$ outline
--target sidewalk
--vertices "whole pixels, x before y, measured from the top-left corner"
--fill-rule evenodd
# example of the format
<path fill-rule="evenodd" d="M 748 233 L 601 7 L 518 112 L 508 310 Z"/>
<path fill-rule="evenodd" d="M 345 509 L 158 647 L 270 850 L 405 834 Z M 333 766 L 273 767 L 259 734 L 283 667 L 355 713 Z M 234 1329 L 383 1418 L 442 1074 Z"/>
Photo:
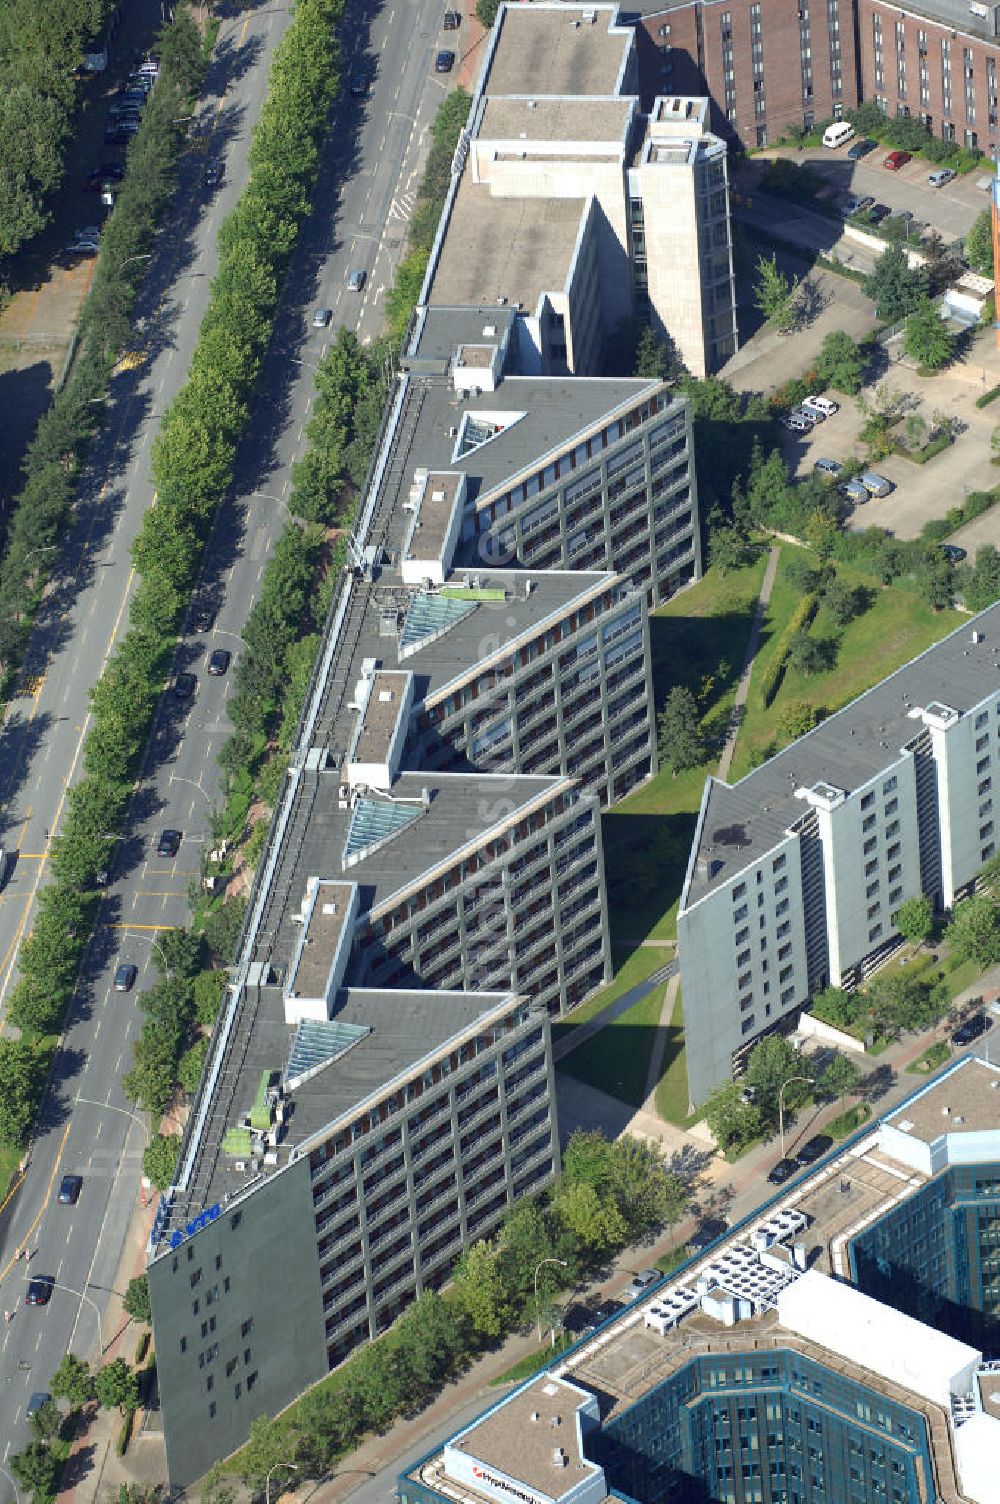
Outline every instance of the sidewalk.
<path fill-rule="evenodd" d="M 762 628 L 775 580 L 780 554 L 779 546 L 775 545 L 771 547 L 758 599 L 739 682 L 737 687 L 725 744 L 720 759 L 717 776 L 720 781 L 727 782 L 742 720 L 741 711 L 747 700 L 753 666 L 758 650 Z"/>

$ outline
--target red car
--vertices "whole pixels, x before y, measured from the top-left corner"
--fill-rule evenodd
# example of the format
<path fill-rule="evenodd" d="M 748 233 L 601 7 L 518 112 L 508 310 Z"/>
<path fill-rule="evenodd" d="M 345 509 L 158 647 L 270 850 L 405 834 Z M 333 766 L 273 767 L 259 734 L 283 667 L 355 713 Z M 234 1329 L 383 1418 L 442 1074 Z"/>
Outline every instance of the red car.
<path fill-rule="evenodd" d="M 894 150 L 888 154 L 884 161 L 884 166 L 887 170 L 894 171 L 901 170 L 912 158 L 910 153 L 900 150 Z"/>

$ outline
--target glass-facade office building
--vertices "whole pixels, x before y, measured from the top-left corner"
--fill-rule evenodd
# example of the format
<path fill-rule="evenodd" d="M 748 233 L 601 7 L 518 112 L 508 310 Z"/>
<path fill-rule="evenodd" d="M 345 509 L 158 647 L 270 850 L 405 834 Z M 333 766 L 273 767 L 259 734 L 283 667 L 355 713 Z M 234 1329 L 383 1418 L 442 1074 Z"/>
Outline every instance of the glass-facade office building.
<path fill-rule="evenodd" d="M 615 1493 L 646 1504 L 896 1504 L 914 1504 L 928 1498 L 927 1483 L 932 1474 L 924 1416 L 794 1350 L 777 1350 L 696 1356 L 594 1436 L 594 1460 L 600 1462 Z"/>
<path fill-rule="evenodd" d="M 865 1293 L 955 1337 L 989 1349 L 1000 1348 L 1000 1162 L 950 1166 L 850 1241 L 849 1255 L 852 1278 Z"/>

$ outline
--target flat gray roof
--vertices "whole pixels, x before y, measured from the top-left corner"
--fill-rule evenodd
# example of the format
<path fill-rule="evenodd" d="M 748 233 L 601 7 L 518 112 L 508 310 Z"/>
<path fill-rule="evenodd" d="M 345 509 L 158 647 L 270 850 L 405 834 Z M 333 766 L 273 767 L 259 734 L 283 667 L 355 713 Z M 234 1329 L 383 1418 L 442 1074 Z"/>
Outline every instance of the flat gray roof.
<path fill-rule="evenodd" d="M 387 760 L 394 731 L 400 716 L 407 681 L 405 672 L 380 670 L 374 676 L 353 754 L 353 761 L 360 763 L 374 763 Z"/>
<path fill-rule="evenodd" d="M 518 140 L 566 142 L 605 142 L 622 143 L 635 106 L 633 97 L 598 98 L 514 97 L 497 97 L 491 93 L 487 99 L 477 135 L 478 140 Z"/>
<path fill-rule="evenodd" d="M 563 290 L 566 284 L 587 200 L 549 197 L 513 198 L 494 196 L 488 183 L 474 183 L 467 163 L 455 199 L 428 298 L 429 304 L 469 302 L 486 296 L 505 297 L 514 308 L 519 304 L 532 316 L 543 293 Z"/>
<path fill-rule="evenodd" d="M 1000 1134 L 1000 1068 L 970 1056 L 887 1118 L 885 1122 L 928 1145 L 945 1134 L 991 1131 Z"/>
<path fill-rule="evenodd" d="M 559 1499 L 594 1474 L 596 1467 L 581 1454 L 577 1433 L 577 1411 L 589 1396 L 547 1373 L 473 1424 L 454 1446 L 474 1459 L 502 1472 L 509 1472 L 516 1458 L 516 1478 L 544 1496 Z M 559 1449 L 566 1462 L 554 1463 L 554 1452 Z"/>
<path fill-rule="evenodd" d="M 534 5 L 505 7 L 484 92 L 491 95 L 570 95 L 607 96 L 616 93 L 626 51 L 634 44 L 630 29 L 610 30 L 615 8 Z M 581 19 L 586 15 L 594 16 L 594 21 Z"/>
<path fill-rule="evenodd" d="M 404 368 L 419 362 L 440 362 L 442 369 L 460 345 L 501 344 L 516 318 L 515 310 L 508 306 L 497 305 L 495 300 L 485 304 L 477 293 L 476 307 L 464 307 L 435 305 L 429 307 L 419 318 L 414 354 L 402 357 Z"/>
<path fill-rule="evenodd" d="M 344 988 L 336 997 L 333 1022 L 369 1030 L 341 1056 L 316 1071 L 290 1093 L 291 1109 L 279 1157 L 280 1166 L 288 1163 L 289 1153 L 381 1093 L 395 1077 L 417 1074 L 423 1063 L 452 1039 L 481 1025 L 483 1019 L 503 1006 L 511 994 Z M 267 1072 L 278 1078 L 288 1063 L 296 1028 L 285 1024 L 280 987 L 268 986 L 260 989 L 258 1011 L 242 1057 L 235 1061 L 237 1072 L 227 1083 L 230 1119 L 226 1126 L 232 1128 L 251 1107 L 262 1075 Z M 248 1172 L 235 1170 L 236 1156 L 221 1152 L 221 1134 L 212 1148 L 214 1160 L 201 1206 L 220 1200 L 225 1192 L 236 1194 L 248 1182 Z"/>
<path fill-rule="evenodd" d="M 700 873 L 693 858 L 681 903 L 684 910 L 732 878 L 734 874 L 764 856 L 807 811 L 807 803 L 795 797 L 796 789 L 826 783 L 849 794 L 898 761 L 902 748 L 921 732 L 922 721 L 911 718 L 910 709 L 941 703 L 963 715 L 1000 686 L 1000 603 L 964 624 L 732 786 L 713 778 L 707 783 L 695 854 L 715 864 L 710 876 Z M 973 643 L 974 628 L 983 640 Z"/>
<path fill-rule="evenodd" d="M 319 883 L 292 980 L 294 984 L 294 995 L 309 998 L 324 997 L 334 957 L 340 943 L 352 893 L 352 885 L 348 883 Z"/>

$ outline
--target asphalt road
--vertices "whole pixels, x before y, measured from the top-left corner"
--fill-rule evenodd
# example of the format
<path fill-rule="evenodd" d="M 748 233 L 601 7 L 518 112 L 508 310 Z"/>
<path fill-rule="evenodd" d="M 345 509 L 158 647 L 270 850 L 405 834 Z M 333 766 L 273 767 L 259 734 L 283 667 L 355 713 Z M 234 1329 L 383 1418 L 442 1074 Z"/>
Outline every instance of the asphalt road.
<path fill-rule="evenodd" d="M 118 1086 L 139 1024 L 136 996 L 149 981 L 157 934 L 187 918 L 187 895 L 217 784 L 216 754 L 228 731 L 226 704 L 232 677 L 211 678 L 203 671 L 206 652 L 223 645 L 235 653 L 271 545 L 284 523 L 290 465 L 301 451 L 315 363 L 340 323 L 353 325 L 368 340 L 381 328 L 381 302 L 398 259 L 440 87 L 431 70 L 444 4 L 423 0 L 420 7 L 397 13 L 359 5 L 345 31 L 345 74 L 366 63 L 373 83 L 369 98 L 340 100 L 311 219 L 300 240 L 237 472 L 237 495 L 224 506 L 206 556 L 204 590 L 213 592 L 220 608 L 211 634 L 182 641 L 176 666 L 197 672 L 198 692 L 189 703 L 164 696 L 128 835 L 119 851 L 24 1182 L 0 1218 L 0 1309 L 11 1314 L 0 1330 L 0 1465 L 29 1438 L 23 1412 L 30 1393 L 43 1389 L 67 1348 L 94 1357 L 109 1337 L 104 1314 L 138 1196 L 145 1126 L 132 1116 Z M 5 843 L 18 857 L 0 899 L 0 1008 L 16 978 L 18 946 L 31 929 L 33 909 L 88 728 L 88 692 L 126 621 L 132 582 L 129 546 L 151 497 L 149 449 L 159 417 L 183 382 L 215 268 L 215 234 L 245 181 L 250 128 L 266 89 L 268 60 L 290 17 L 283 6 L 259 5 L 224 21 L 197 123 L 195 148 L 182 164 L 176 203 L 158 243 L 138 312 L 146 352 L 139 368 L 116 378 L 112 415 L 89 464 L 71 537 L 33 635 L 22 694 L 10 707 L 0 734 L 0 795 Z M 23 1306 L 24 1273 L 53 1275 L 58 1285 L 45 1309 Z M 56 1204 L 59 1177 L 68 1170 L 84 1175 L 83 1192 L 74 1208 Z M 157 833 L 169 825 L 185 833 L 176 861 L 155 858 Z M 141 974 L 133 994 L 113 991 L 113 971 L 121 959 L 135 960 Z M 201 184 L 205 155 L 225 160 L 224 181 L 210 196 Z M 332 325 L 315 333 L 308 328 L 315 303 L 333 309 Z M 347 272 L 360 267 L 369 274 L 361 297 L 346 290 Z M 0 1472 L 0 1500 L 10 1493 L 13 1482 Z"/>

